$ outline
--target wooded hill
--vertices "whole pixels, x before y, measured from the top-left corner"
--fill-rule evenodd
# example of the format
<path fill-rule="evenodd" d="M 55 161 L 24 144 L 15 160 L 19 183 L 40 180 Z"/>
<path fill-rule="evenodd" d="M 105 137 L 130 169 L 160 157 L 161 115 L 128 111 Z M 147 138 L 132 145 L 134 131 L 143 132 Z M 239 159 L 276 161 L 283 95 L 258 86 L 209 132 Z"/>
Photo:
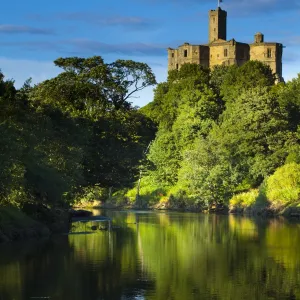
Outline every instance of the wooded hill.
<path fill-rule="evenodd" d="M 67 207 L 82 199 L 90 200 L 111 198 L 110 191 L 118 191 L 112 199 L 134 203 L 137 199 L 137 181 L 141 172 L 141 186 L 139 204 L 147 206 L 159 203 L 168 203 L 169 207 L 206 209 L 215 205 L 224 204 L 240 209 L 263 203 L 273 203 L 278 208 L 289 204 L 298 205 L 300 186 L 300 154 L 299 150 L 300 118 L 300 77 L 286 83 L 275 84 L 275 79 L 269 67 L 259 62 L 251 61 L 241 66 L 219 66 L 211 70 L 192 64 L 183 65 L 181 69 L 169 72 L 167 81 L 157 85 L 153 101 L 141 109 L 133 108 L 129 101 L 132 95 L 145 87 L 157 84 L 151 70 L 146 64 L 121 60 L 108 64 L 98 56 L 90 58 L 59 58 L 54 63 L 63 70 L 58 76 L 33 86 L 27 81 L 21 89 L 15 89 L 13 81 L 0 77 L 0 163 L 0 202 L 2 206 L 11 204 L 21 208 L 28 202 L 42 204 L 51 207 Z"/>
<path fill-rule="evenodd" d="M 4 75 L 0 74 L 0 189 L 0 207 L 9 204 L 22 208 L 27 202 L 41 204 L 50 207 L 67 207 L 73 204 L 76 199 L 82 197 L 89 188 L 99 187 L 103 198 L 109 187 L 121 188 L 130 187 L 137 178 L 139 163 L 145 148 L 154 137 L 155 127 L 152 121 L 143 115 L 129 103 L 130 98 L 135 92 L 156 83 L 153 73 L 146 64 L 130 61 L 118 60 L 110 64 L 105 63 L 100 56 L 88 58 L 59 58 L 54 63 L 63 70 L 58 76 L 33 86 L 27 80 L 21 89 L 15 89 L 13 80 L 5 80 Z"/>
<path fill-rule="evenodd" d="M 143 168 L 145 173 L 141 190 L 141 196 L 144 202 L 171 202 L 176 207 L 194 206 L 199 208 L 208 207 L 222 203 L 237 208 L 243 208 L 270 202 L 279 207 L 299 201 L 300 175 L 299 171 L 300 155 L 299 149 L 300 117 L 300 76 L 286 84 L 275 84 L 275 79 L 269 67 L 257 61 L 249 61 L 241 67 L 233 66 L 219 66 L 210 70 L 191 64 L 183 65 L 182 69 L 169 72 L 167 81 L 159 84 L 156 88 L 153 102 L 142 108 L 142 112 L 157 124 L 158 131 L 148 154 L 148 167 Z M 132 196 L 133 190 L 126 194 Z"/>

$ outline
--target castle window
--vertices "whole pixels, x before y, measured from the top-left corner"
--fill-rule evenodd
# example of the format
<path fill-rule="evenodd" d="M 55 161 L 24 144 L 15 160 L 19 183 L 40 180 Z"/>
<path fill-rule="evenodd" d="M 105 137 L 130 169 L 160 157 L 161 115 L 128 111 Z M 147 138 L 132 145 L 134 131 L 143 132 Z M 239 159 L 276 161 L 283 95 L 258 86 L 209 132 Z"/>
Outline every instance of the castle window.
<path fill-rule="evenodd" d="M 272 56 L 272 49 L 271 48 L 267 48 L 267 58 L 271 58 Z"/>
<path fill-rule="evenodd" d="M 228 49 L 224 49 L 224 57 L 227 57 L 228 55 Z"/>
<path fill-rule="evenodd" d="M 187 57 L 188 55 L 188 51 L 186 50 L 184 50 L 184 57 Z"/>
<path fill-rule="evenodd" d="M 177 71 L 179 67 L 177 63 L 176 66 Z"/>
<path fill-rule="evenodd" d="M 213 23 L 215 23 L 215 17 L 213 17 Z"/>
<path fill-rule="evenodd" d="M 172 59 L 174 57 L 174 53 L 172 53 Z"/>

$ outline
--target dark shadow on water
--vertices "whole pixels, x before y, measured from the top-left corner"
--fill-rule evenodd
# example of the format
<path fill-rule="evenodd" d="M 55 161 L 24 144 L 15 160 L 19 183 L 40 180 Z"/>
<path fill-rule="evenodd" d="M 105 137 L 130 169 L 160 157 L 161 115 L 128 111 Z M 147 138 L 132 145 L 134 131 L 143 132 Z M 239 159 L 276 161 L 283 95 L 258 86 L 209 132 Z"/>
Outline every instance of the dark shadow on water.
<path fill-rule="evenodd" d="M 95 232 L 91 232 L 85 231 L 87 232 L 72 232 L 61 234 L 64 235 L 84 235 L 95 234 Z"/>

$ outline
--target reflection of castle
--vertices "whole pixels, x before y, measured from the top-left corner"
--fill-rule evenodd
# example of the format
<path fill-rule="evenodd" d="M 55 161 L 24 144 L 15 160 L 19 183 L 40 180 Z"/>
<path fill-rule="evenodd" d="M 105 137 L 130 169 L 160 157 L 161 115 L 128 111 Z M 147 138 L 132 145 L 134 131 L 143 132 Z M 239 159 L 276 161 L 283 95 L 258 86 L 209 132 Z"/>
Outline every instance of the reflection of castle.
<path fill-rule="evenodd" d="M 211 10 L 209 13 L 209 43 L 206 45 L 190 45 L 189 43 L 185 43 L 176 49 L 168 48 L 168 69 L 171 70 L 180 68 L 185 63 L 195 63 L 207 67 L 212 67 L 216 65 L 231 65 L 235 64 L 239 66 L 250 60 L 257 60 L 269 65 L 277 77 L 278 81 L 282 81 L 282 44 L 274 42 L 264 42 L 264 35 L 260 33 L 256 33 L 254 43 L 250 44 L 242 43 L 238 42 L 233 39 L 226 41 L 227 31 L 226 27 L 227 21 L 227 12 L 218 7 L 217 10 Z"/>

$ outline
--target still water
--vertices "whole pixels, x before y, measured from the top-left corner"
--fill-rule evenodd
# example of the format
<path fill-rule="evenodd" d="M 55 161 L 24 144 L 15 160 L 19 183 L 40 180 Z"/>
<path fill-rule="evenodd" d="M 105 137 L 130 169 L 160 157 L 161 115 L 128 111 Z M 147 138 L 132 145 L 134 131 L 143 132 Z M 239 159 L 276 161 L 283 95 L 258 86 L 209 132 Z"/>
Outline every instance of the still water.
<path fill-rule="evenodd" d="M 209 215 L 186 213 L 107 211 L 94 211 L 95 215 L 106 215 L 113 219 L 113 230 L 109 232 L 101 230 L 91 231 L 92 223 L 77 223 L 72 226 L 73 234 L 57 236 L 45 241 L 32 241 L 24 243 L 16 243 L 0 247 L 0 300 L 39 299 L 109 299 L 159 299 L 163 300 L 210 299 L 238 300 L 243 299 L 300 299 L 300 224 L 276 219 L 266 220 L 241 217 Z"/>

